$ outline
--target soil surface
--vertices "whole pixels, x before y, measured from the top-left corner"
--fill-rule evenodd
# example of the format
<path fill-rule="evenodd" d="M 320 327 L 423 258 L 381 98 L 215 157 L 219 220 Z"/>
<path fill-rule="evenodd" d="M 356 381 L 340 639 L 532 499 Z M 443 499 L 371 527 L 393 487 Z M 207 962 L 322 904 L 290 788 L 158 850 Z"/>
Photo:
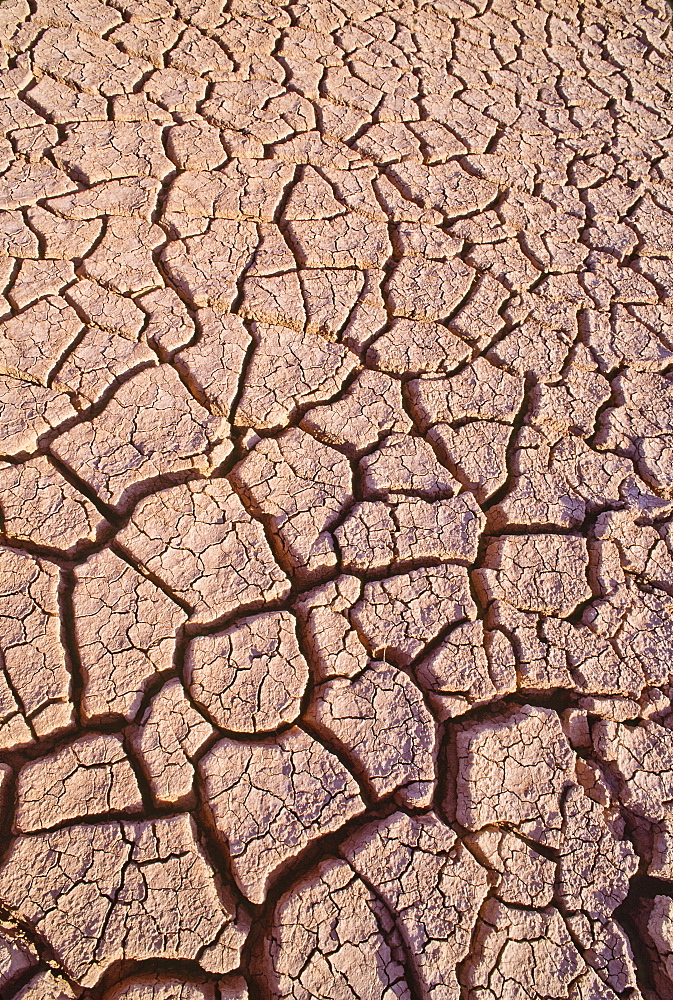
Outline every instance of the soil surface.
<path fill-rule="evenodd" d="M 296 0 L 3 0 L 0 20 L 0 1000 L 671 1000 L 673 988 L 673 21 L 665 0 Z"/>

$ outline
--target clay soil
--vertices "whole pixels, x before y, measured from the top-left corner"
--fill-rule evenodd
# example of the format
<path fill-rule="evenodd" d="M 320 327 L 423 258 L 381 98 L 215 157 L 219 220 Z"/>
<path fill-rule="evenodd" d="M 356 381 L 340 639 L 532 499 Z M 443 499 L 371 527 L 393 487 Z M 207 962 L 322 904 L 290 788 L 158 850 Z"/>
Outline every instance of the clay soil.
<path fill-rule="evenodd" d="M 0 1000 L 672 1000 L 673 976 L 673 18 L 666 0 L 3 0 L 0 8 Z"/>

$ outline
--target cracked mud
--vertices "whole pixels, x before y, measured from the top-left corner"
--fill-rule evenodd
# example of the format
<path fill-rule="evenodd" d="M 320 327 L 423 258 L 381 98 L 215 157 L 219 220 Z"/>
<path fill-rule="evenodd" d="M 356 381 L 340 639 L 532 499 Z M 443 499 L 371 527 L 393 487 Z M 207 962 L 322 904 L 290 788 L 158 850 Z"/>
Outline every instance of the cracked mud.
<path fill-rule="evenodd" d="M 673 15 L 664 0 L 106 0 L 2 0 L 0 25 L 0 1000 L 671 1000 L 673 989 Z"/>

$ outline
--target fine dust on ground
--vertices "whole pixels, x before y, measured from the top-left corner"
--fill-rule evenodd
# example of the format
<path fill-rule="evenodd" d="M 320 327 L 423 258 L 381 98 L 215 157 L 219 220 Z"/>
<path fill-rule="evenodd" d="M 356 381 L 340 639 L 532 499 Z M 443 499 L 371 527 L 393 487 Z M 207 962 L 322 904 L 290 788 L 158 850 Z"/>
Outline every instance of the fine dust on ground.
<path fill-rule="evenodd" d="M 673 979 L 673 16 L 665 0 L 4 0 L 0 5 L 0 1000 L 671 1000 Z"/>

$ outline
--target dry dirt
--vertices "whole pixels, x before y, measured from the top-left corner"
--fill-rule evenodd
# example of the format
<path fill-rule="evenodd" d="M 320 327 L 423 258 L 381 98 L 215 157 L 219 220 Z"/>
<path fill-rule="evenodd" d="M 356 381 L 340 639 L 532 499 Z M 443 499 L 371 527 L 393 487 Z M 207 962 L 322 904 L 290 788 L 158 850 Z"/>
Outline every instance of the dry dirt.
<path fill-rule="evenodd" d="M 0 1000 L 671 1000 L 673 993 L 673 58 L 671 10 L 663 0 L 296 0 L 4 0 L 0 5 L 0 531 Z"/>

